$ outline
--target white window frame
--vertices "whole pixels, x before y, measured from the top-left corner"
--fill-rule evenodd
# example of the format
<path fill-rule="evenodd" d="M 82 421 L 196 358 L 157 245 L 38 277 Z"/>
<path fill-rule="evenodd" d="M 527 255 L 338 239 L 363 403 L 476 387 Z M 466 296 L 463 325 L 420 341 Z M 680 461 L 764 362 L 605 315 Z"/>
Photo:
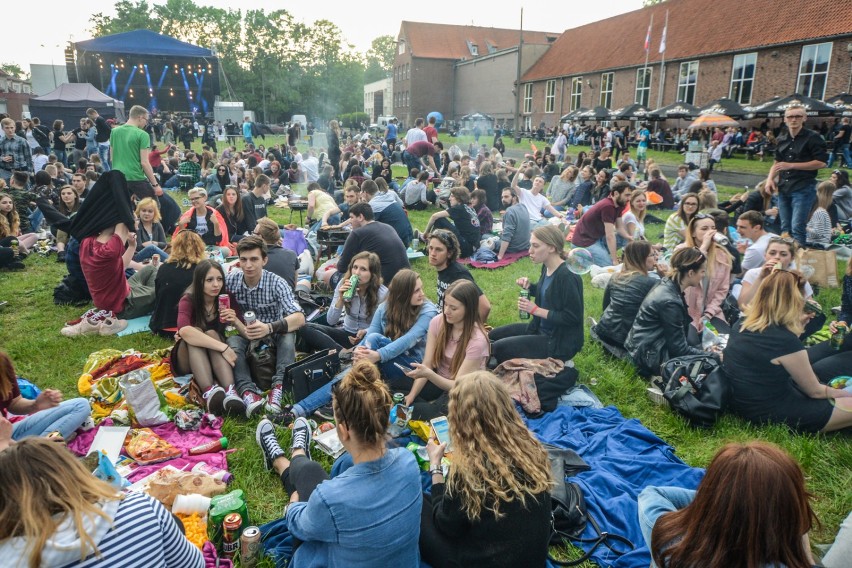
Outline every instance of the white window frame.
<path fill-rule="evenodd" d="M 524 130 L 527 131 L 532 131 L 532 116 L 525 116 L 524 119 Z"/>
<path fill-rule="evenodd" d="M 400 54 L 404 54 L 406 49 L 405 46 L 405 41 L 401 40 L 398 43 L 398 53 Z"/>
<path fill-rule="evenodd" d="M 677 101 L 689 104 L 694 104 L 697 88 L 697 84 L 699 69 L 699 60 L 694 60 L 681 63 L 678 78 Z M 694 73 L 689 72 L 694 64 Z M 689 80 L 692 76 L 692 81 Z M 691 88 L 691 97 L 690 95 Z"/>
<path fill-rule="evenodd" d="M 732 66 L 731 80 L 729 92 L 729 98 L 740 104 L 747 105 L 751 103 L 756 72 L 757 52 L 734 55 Z M 743 96 L 743 86 L 749 82 L 748 98 Z M 747 78 L 745 74 L 750 65 L 752 76 Z M 735 86 L 739 86 L 737 94 L 735 92 Z M 740 76 L 735 76 L 738 70 L 740 71 Z"/>
<path fill-rule="evenodd" d="M 532 112 L 532 99 L 533 87 L 532 83 L 525 83 L 524 86 L 523 111 L 526 115 L 527 114 Z"/>
<path fill-rule="evenodd" d="M 636 86 L 634 100 L 635 103 L 641 104 L 647 108 L 650 104 L 650 93 L 652 82 L 653 67 L 643 67 L 636 70 Z M 640 81 L 643 77 L 647 86 Z"/>
<path fill-rule="evenodd" d="M 572 79 L 571 87 L 570 102 L 570 111 L 576 110 L 581 107 L 582 93 L 582 77 L 576 77 Z"/>
<path fill-rule="evenodd" d="M 833 46 L 833 42 L 822 42 L 824 43 L 806 45 L 802 47 L 799 69 L 796 86 L 796 92 L 802 95 L 822 100 L 825 95 L 825 90 L 827 85 Z M 810 71 L 803 71 L 803 67 L 806 61 L 806 54 L 812 50 L 811 60 L 816 61 L 822 49 L 827 49 L 826 66 L 824 71 L 815 71 L 813 67 Z M 818 76 L 823 76 L 822 87 L 820 92 L 814 92 L 814 78 Z M 809 86 L 805 90 L 803 82 L 804 79 L 810 79 Z"/>
<path fill-rule="evenodd" d="M 545 113 L 553 113 L 555 106 L 555 79 L 546 81 L 545 96 Z"/>
<path fill-rule="evenodd" d="M 610 108 L 612 103 L 614 79 L 614 72 L 601 73 L 600 84 L 599 104 L 606 108 Z"/>

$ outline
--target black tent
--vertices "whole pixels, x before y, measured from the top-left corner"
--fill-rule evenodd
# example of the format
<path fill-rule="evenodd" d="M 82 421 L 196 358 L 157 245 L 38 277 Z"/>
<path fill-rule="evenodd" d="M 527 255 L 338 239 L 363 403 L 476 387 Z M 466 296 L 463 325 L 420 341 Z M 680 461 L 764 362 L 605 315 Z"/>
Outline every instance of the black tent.
<path fill-rule="evenodd" d="M 124 103 L 107 96 L 88 83 L 64 83 L 53 91 L 42 96 L 31 99 L 29 105 L 31 115 L 39 118 L 43 124 L 50 125 L 56 119 L 63 120 L 66 129 L 70 130 L 78 125 L 79 119 L 85 117 L 85 113 L 88 108 L 93 108 L 106 119 L 114 118 L 120 122 L 125 122 Z"/>

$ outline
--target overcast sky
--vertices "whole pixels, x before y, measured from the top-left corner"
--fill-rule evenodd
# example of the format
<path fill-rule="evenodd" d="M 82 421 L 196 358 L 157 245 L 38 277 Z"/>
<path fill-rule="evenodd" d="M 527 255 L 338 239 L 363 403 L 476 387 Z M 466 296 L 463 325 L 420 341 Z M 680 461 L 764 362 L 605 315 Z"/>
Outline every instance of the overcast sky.
<path fill-rule="evenodd" d="M 285 8 L 297 19 L 309 24 L 319 19 L 326 19 L 335 23 L 342 31 L 345 39 L 360 51 L 369 50 L 371 39 L 381 35 L 397 35 L 402 20 L 507 28 L 519 27 L 521 3 L 510 0 L 491 0 L 481 3 L 468 3 L 455 0 L 435 0 L 425 3 L 406 1 L 370 3 L 333 0 L 318 2 L 284 2 L 280 0 L 254 0 L 248 4 L 253 8 L 269 11 Z M 30 63 L 64 64 L 64 47 L 67 40 L 80 41 L 91 38 L 89 31 L 91 14 L 101 12 L 114 15 L 114 2 L 99 0 L 82 1 L 50 0 L 35 4 L 13 0 L 5 0 L 2 11 L 7 25 L 3 31 L 4 47 L 0 63 L 15 62 L 28 71 Z M 556 32 L 641 8 L 643 0 L 610 0 L 606 2 L 573 2 L 561 4 L 537 1 L 524 6 L 524 29 Z M 195 0 L 196 4 L 226 8 L 239 6 L 244 10 L 246 5 L 232 0 Z M 37 15 L 40 9 L 46 10 L 41 16 Z"/>

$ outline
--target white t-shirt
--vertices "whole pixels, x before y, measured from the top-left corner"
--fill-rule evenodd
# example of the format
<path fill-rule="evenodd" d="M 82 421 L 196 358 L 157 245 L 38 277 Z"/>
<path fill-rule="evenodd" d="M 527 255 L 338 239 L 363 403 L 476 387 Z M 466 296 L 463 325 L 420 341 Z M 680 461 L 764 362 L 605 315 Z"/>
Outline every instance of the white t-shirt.
<path fill-rule="evenodd" d="M 635 214 L 631 211 L 626 211 L 622 216 L 622 221 L 625 228 L 627 228 L 631 223 L 636 225 L 635 226 L 633 234 L 634 239 L 643 239 L 645 236 L 645 229 L 644 224 L 639 221 Z"/>
<path fill-rule="evenodd" d="M 742 259 L 742 266 L 743 270 L 750 270 L 755 268 L 759 268 L 763 265 L 765 261 L 764 259 L 769 240 L 777 235 L 767 232 L 747 248 Z"/>
<path fill-rule="evenodd" d="M 304 158 L 300 164 L 301 167 L 305 173 L 307 182 L 309 183 L 316 182 L 319 176 L 318 169 L 319 163 L 316 157 L 311 156 L 307 158 Z"/>
<path fill-rule="evenodd" d="M 200 236 L 204 236 L 208 231 L 208 227 L 207 222 L 205 216 L 196 216 L 196 227 L 195 232 Z"/>
<path fill-rule="evenodd" d="M 519 202 L 526 207 L 529 213 L 530 222 L 535 223 L 541 220 L 542 218 L 541 210 L 547 206 L 549 202 L 543 194 L 536 195 L 530 190 L 518 188 L 518 192 Z"/>
<path fill-rule="evenodd" d="M 416 142 L 421 141 L 427 141 L 427 134 L 422 129 L 416 128 L 412 128 L 407 131 L 405 138 L 406 140 L 406 145 L 410 145 Z"/>
<path fill-rule="evenodd" d="M 761 267 L 757 267 L 759 268 L 754 268 L 747 271 L 746 272 L 743 277 L 742 282 L 745 283 L 753 284 L 758 281 L 761 269 Z M 804 293 L 805 299 L 811 298 L 813 295 L 813 290 L 809 282 L 805 282 L 804 289 Z"/>

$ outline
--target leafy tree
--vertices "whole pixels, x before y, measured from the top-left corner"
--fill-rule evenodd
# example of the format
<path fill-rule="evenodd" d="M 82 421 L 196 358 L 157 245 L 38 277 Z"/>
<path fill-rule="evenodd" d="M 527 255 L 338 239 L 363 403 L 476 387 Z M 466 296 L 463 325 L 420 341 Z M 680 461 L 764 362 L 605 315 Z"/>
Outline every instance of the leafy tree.
<path fill-rule="evenodd" d="M 645 6 L 646 7 L 662 3 L 666 0 L 643 0 L 643 6 Z"/>
<path fill-rule="evenodd" d="M 372 40 L 371 47 L 366 53 L 366 66 L 364 82 L 369 83 L 389 76 L 392 70 L 397 48 L 397 43 L 395 37 L 388 35 L 383 35 Z"/>
<path fill-rule="evenodd" d="M 147 29 L 159 32 L 161 28 L 160 22 L 154 14 L 146 0 L 137 0 L 133 2 L 129 0 L 120 0 L 115 4 L 116 16 L 112 17 L 99 13 L 94 14 L 90 19 L 92 26 L 91 32 L 95 38 L 139 29 Z"/>
<path fill-rule="evenodd" d="M 8 74 L 17 79 L 24 79 L 28 78 L 28 74 L 17 64 L 13 63 L 2 63 L 0 66 L 0 70 Z"/>

